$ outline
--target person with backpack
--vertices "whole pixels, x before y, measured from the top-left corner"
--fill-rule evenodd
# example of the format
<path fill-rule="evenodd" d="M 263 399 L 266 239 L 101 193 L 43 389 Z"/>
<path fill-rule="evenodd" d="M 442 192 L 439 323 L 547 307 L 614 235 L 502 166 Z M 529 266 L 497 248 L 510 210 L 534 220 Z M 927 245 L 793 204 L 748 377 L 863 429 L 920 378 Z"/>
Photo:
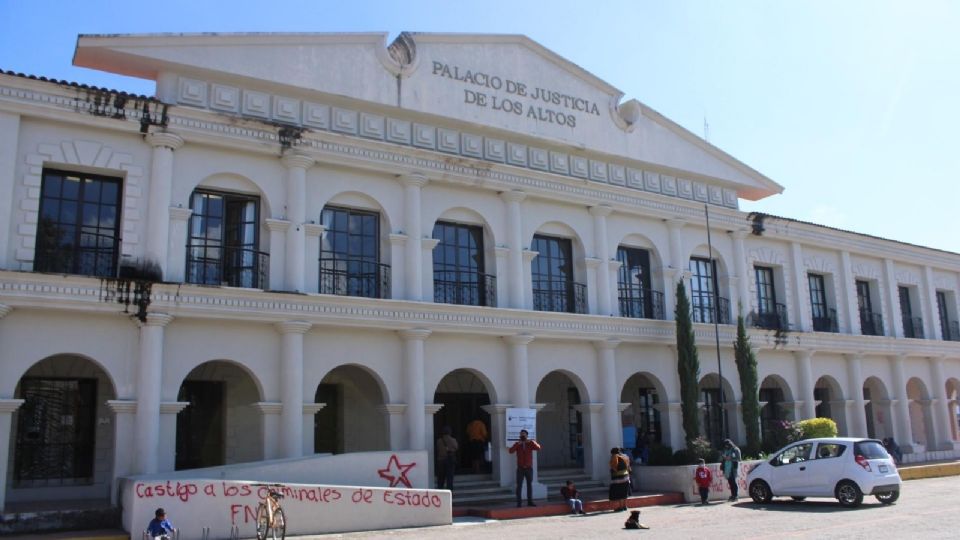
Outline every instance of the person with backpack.
<path fill-rule="evenodd" d="M 705 460 L 701 458 L 698 462 L 698 466 L 695 471 L 694 479 L 698 487 L 702 505 L 708 504 L 708 500 L 710 488 L 712 481 L 712 472 L 705 464 Z"/>
<path fill-rule="evenodd" d="M 629 492 L 630 464 L 628 458 L 620 452 L 620 448 L 615 447 L 611 449 L 611 458 L 609 463 L 611 475 L 611 482 L 609 488 L 609 500 L 615 503 L 614 511 L 627 511 L 627 500 Z"/>

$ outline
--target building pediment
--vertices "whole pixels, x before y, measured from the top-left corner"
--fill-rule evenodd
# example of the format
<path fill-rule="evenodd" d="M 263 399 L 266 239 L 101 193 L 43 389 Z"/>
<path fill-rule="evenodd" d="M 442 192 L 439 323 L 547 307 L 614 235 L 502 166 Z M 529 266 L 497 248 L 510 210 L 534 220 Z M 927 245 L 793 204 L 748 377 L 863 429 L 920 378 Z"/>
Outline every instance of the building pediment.
<path fill-rule="evenodd" d="M 685 177 L 735 191 L 740 198 L 757 199 L 783 191 L 778 184 L 637 101 L 623 101 L 623 92 L 524 36 L 403 33 L 388 47 L 385 33 L 343 34 L 177 34 L 80 36 L 74 64 L 158 81 L 158 97 L 168 102 L 243 114 L 251 110 L 256 117 L 311 126 L 306 117 L 318 110 L 307 102 L 340 96 L 387 107 L 465 122 L 479 135 L 507 138 L 505 132 L 553 146 L 586 154 L 596 152 L 670 176 Z M 218 109 L 216 103 L 229 104 Z"/>

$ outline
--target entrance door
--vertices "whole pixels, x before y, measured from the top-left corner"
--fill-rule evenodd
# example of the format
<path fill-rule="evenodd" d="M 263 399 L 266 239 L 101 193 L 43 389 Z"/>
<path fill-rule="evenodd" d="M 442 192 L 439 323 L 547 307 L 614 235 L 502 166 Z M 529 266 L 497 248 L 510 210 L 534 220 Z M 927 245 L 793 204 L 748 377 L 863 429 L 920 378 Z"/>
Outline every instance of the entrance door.
<path fill-rule="evenodd" d="M 191 403 L 177 415 L 175 469 L 180 470 L 223 465 L 225 461 L 225 417 L 224 410 L 225 400 L 224 383 L 220 381 L 184 381 L 178 395 L 178 401 Z"/>
<path fill-rule="evenodd" d="M 317 412 L 314 418 L 314 453 L 330 453 L 335 454 L 344 452 L 343 439 L 341 398 L 342 394 L 340 386 L 336 384 L 319 384 L 314 402 L 327 404 L 324 408 Z"/>
<path fill-rule="evenodd" d="M 434 415 L 434 434 L 435 438 L 441 434 L 444 426 L 449 426 L 459 445 L 457 472 L 472 472 L 472 466 L 466 429 L 467 425 L 472 421 L 479 418 L 486 424 L 489 434 L 490 430 L 490 415 L 480 407 L 490 404 L 488 393 L 441 393 L 437 392 L 435 396 L 435 403 L 441 403 L 445 406 Z M 483 462 L 480 468 L 484 472 L 490 472 L 490 464 Z"/>

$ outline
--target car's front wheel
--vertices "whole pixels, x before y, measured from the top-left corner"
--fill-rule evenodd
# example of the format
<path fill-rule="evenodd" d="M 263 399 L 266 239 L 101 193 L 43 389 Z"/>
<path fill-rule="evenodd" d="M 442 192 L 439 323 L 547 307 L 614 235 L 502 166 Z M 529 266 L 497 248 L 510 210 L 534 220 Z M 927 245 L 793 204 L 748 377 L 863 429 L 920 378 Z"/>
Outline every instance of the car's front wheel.
<path fill-rule="evenodd" d="M 769 486 L 764 480 L 754 480 L 749 487 L 749 493 L 753 501 L 757 504 L 762 504 L 769 503 L 772 499 L 773 496 Z"/>
<path fill-rule="evenodd" d="M 892 504 L 898 500 L 900 492 L 897 490 L 893 491 L 884 493 L 877 493 L 875 496 L 880 503 L 888 505 Z"/>
<path fill-rule="evenodd" d="M 838 484 L 835 491 L 836 497 L 842 506 L 851 508 L 859 506 L 863 500 L 863 494 L 857 484 L 849 480 L 844 480 Z"/>

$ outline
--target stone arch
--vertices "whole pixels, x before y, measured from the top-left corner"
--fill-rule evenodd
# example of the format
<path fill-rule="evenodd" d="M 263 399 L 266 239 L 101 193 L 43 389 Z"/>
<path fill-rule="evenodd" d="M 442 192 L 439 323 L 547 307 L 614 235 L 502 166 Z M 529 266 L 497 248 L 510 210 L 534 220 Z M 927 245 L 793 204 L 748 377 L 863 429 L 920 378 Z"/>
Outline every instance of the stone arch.
<path fill-rule="evenodd" d="M 205 177 L 185 186 L 187 190 L 184 194 L 187 198 L 184 204 L 185 207 L 190 207 L 191 202 L 189 198 L 198 189 L 208 189 L 214 191 L 234 193 L 259 197 L 261 202 L 260 215 L 261 221 L 274 215 L 277 208 L 282 208 L 283 205 L 270 200 L 267 190 L 256 181 L 243 174 L 235 172 L 219 172 Z M 176 204 L 180 204 L 175 198 Z"/>
<path fill-rule="evenodd" d="M 829 375 L 824 375 L 818 378 L 814 386 L 814 398 L 816 403 L 815 412 L 817 417 L 824 417 L 833 419 L 837 424 L 839 434 L 844 434 L 848 432 L 846 413 L 846 404 L 841 386 L 835 378 Z"/>
<path fill-rule="evenodd" d="M 663 384 L 656 376 L 649 372 L 643 371 L 632 374 L 622 385 L 620 395 L 620 402 L 631 404 L 621 414 L 622 425 L 626 427 L 632 426 L 636 434 L 634 440 L 628 440 L 625 435 L 624 445 L 630 447 L 635 444 L 644 445 L 655 443 L 669 444 L 671 430 L 678 428 L 669 424 L 669 415 L 664 407 L 671 401 Z"/>
<path fill-rule="evenodd" d="M 586 387 L 581 379 L 574 373 L 568 370 L 558 369 L 545 374 L 536 387 L 535 400 L 539 404 L 544 406 L 537 413 L 537 437 L 544 445 L 537 459 L 541 467 L 583 467 L 591 457 L 584 454 L 590 446 L 587 434 L 588 414 L 583 414 L 584 410 L 581 406 L 591 402 Z"/>
<path fill-rule="evenodd" d="M 46 499 L 110 499 L 113 488 L 116 440 L 122 435 L 117 433 L 114 413 L 120 412 L 111 405 L 117 398 L 116 385 L 103 364 L 85 355 L 63 353 L 48 356 L 27 368 L 16 381 L 13 397 L 25 401 L 11 416 L 10 463 L 5 480 L 8 490 L 7 500 L 32 501 Z M 104 423 L 100 419 L 112 419 Z"/>
<path fill-rule="evenodd" d="M 433 423 L 434 440 L 441 435 L 443 428 L 449 427 L 454 438 L 460 442 L 460 450 L 457 455 L 455 467 L 457 471 L 479 473 L 489 473 L 491 469 L 483 458 L 486 442 L 490 441 L 494 426 L 488 406 L 497 403 L 493 387 L 488 378 L 481 371 L 471 368 L 458 368 L 445 373 L 437 383 L 431 397 L 434 404 L 443 404 L 442 408 L 434 414 Z M 478 420 L 482 423 L 486 436 L 483 441 L 473 441 L 469 435 L 468 425 Z M 497 461 L 500 456 L 491 456 Z"/>
<path fill-rule="evenodd" d="M 313 401 L 327 404 L 314 415 L 314 443 L 313 448 L 315 453 L 344 453 L 362 451 L 388 450 L 391 446 L 392 419 L 397 411 L 391 410 L 389 392 L 381 377 L 369 367 L 354 363 L 337 365 L 325 374 L 316 388 Z"/>
<path fill-rule="evenodd" d="M 320 212 L 324 208 L 330 205 L 362 210 L 375 211 L 379 214 L 381 223 L 381 236 L 386 237 L 395 230 L 396 225 L 396 221 L 391 217 L 386 208 L 379 200 L 367 193 L 355 191 L 342 191 L 334 194 L 320 205 Z M 319 212 L 317 216 L 310 216 L 308 213 L 308 219 L 317 219 L 320 224 Z"/>
<path fill-rule="evenodd" d="M 262 402 L 263 391 L 257 377 L 242 363 L 224 358 L 200 363 L 186 374 L 179 387 L 177 402 L 188 403 L 177 415 L 175 468 L 179 470 L 255 461 L 266 459 L 265 450 L 264 428 L 279 412 L 279 406 Z"/>
<path fill-rule="evenodd" d="M 79 139 L 66 139 L 58 143 L 48 142 L 39 143 L 33 151 L 24 153 L 23 174 L 21 181 L 23 193 L 16 226 L 11 228 L 18 240 L 16 244 L 30 248 L 16 250 L 15 256 L 22 269 L 32 269 L 39 217 L 42 177 L 42 169 L 49 167 L 123 178 L 123 210 L 143 207 L 142 199 L 145 194 L 144 177 L 149 167 L 147 163 L 137 164 L 132 154 L 117 151 L 111 146 L 95 141 Z M 123 240 L 120 244 L 121 256 L 131 256 L 136 253 L 140 235 L 130 234 L 138 230 L 142 213 L 122 211 L 120 229 Z M 38 163 L 43 165 L 38 172 Z"/>
<path fill-rule="evenodd" d="M 884 382 L 878 376 L 870 376 L 864 381 L 862 390 L 865 402 L 864 409 L 867 425 L 867 436 L 880 439 L 894 436 L 893 413 L 889 392 Z"/>
<path fill-rule="evenodd" d="M 546 221 L 533 229 L 534 233 L 527 239 L 530 249 L 537 252 L 537 256 L 525 265 L 530 273 L 531 296 L 534 310 L 574 312 L 578 309 L 586 309 L 587 262 L 586 247 L 580 234 L 572 227 L 565 223 L 556 221 Z M 547 253 L 541 253 L 544 248 L 536 248 L 536 236 L 561 239 L 570 241 L 570 264 L 572 271 L 572 282 L 580 285 L 564 286 L 565 290 L 561 290 L 560 285 L 554 282 L 540 282 L 537 276 L 538 272 L 546 272 L 548 268 L 554 268 L 547 263 Z M 570 306 L 571 301 L 576 305 Z"/>
<path fill-rule="evenodd" d="M 764 440 L 770 439 L 773 431 L 776 427 L 775 423 L 787 420 L 791 417 L 796 417 L 796 407 L 794 407 L 794 398 L 790 386 L 781 375 L 772 374 L 765 377 L 761 382 L 758 389 L 758 397 L 761 405 L 760 414 L 760 422 L 762 436 Z"/>
<path fill-rule="evenodd" d="M 423 233 L 436 241 L 432 254 L 433 267 L 423 269 L 427 299 L 432 293 L 434 301 L 476 305 L 495 306 L 497 302 L 497 277 L 497 268 L 496 241 L 493 229 L 485 217 L 475 210 L 463 207 L 452 207 L 440 212 Z M 463 245 L 478 244 L 476 251 L 466 255 Z M 441 220 L 446 224 L 456 224 L 457 228 L 436 229 Z M 475 227 L 481 229 L 479 242 L 474 236 Z M 469 226 L 470 234 L 463 234 L 462 226 Z M 482 263 L 478 264 L 477 256 L 482 257 Z"/>
<path fill-rule="evenodd" d="M 912 441 L 925 447 L 934 447 L 936 443 L 936 432 L 934 428 L 931 397 L 926 385 L 919 377 L 912 377 L 907 382 L 906 392 L 909 405 L 910 430 Z"/>

